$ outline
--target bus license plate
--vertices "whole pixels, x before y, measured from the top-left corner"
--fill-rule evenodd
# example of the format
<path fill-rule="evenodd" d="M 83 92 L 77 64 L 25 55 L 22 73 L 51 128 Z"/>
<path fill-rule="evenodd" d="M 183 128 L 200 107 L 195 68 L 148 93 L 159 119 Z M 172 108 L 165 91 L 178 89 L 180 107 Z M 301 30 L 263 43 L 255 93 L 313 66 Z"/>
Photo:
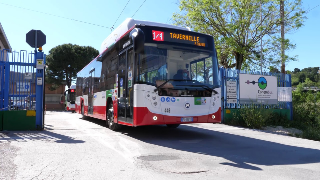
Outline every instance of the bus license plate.
<path fill-rule="evenodd" d="M 182 117 L 181 120 L 181 122 L 192 122 L 193 121 L 193 117 Z"/>

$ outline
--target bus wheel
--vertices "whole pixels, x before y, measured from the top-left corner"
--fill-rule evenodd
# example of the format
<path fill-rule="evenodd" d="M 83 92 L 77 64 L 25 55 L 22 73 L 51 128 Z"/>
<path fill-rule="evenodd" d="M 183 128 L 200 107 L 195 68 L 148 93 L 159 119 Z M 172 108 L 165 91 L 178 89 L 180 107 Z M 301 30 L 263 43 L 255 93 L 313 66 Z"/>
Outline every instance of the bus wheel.
<path fill-rule="evenodd" d="M 109 128 L 110 129 L 114 131 L 116 131 L 120 129 L 121 125 L 120 125 L 116 123 L 114 123 L 114 119 L 113 108 L 111 105 L 109 109 L 108 108 L 108 113 L 107 120 L 106 124 Z"/>
<path fill-rule="evenodd" d="M 176 128 L 181 124 L 167 124 L 167 127 L 170 128 Z"/>

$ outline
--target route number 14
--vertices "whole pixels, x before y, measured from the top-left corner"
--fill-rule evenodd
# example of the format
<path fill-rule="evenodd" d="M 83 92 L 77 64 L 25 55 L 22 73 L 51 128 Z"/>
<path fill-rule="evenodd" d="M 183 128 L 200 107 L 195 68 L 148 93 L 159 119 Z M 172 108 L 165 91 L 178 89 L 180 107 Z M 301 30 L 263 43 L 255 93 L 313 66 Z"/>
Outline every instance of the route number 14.
<path fill-rule="evenodd" d="M 161 31 L 156 31 L 152 30 L 153 38 L 154 41 L 164 41 L 164 33 Z"/>

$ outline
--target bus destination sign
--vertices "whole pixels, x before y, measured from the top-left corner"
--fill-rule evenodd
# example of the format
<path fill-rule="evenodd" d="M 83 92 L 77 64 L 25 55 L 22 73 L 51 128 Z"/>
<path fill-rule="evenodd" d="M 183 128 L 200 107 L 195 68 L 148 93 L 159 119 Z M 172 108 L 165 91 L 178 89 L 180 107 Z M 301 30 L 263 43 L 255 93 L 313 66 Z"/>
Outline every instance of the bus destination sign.
<path fill-rule="evenodd" d="M 173 42 L 180 43 L 191 44 L 197 46 L 207 47 L 207 43 L 206 38 L 200 36 L 190 35 L 182 33 L 165 32 L 161 31 L 152 30 L 152 34 L 154 42 L 155 41 L 160 41 Z"/>

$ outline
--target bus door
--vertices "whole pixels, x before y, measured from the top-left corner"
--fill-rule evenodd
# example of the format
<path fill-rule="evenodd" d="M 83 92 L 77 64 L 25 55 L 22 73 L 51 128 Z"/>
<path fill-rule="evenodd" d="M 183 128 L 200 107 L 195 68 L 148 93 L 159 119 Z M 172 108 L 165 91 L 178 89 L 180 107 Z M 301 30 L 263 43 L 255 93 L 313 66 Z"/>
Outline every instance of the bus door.
<path fill-rule="evenodd" d="M 93 99 L 94 93 L 93 95 L 94 81 L 95 73 L 95 69 L 92 69 L 89 73 L 89 84 L 88 91 L 89 89 L 88 94 L 88 114 L 93 114 Z"/>
<path fill-rule="evenodd" d="M 65 90 L 64 95 L 64 100 L 65 110 L 67 110 L 67 106 L 68 102 L 67 104 L 68 100 L 68 90 Z"/>
<path fill-rule="evenodd" d="M 129 51 L 124 51 L 123 53 L 119 55 L 119 59 L 118 84 L 118 117 L 119 121 L 120 121 L 132 124 L 133 122 L 133 70 L 134 54 L 132 49 L 127 50 Z"/>

